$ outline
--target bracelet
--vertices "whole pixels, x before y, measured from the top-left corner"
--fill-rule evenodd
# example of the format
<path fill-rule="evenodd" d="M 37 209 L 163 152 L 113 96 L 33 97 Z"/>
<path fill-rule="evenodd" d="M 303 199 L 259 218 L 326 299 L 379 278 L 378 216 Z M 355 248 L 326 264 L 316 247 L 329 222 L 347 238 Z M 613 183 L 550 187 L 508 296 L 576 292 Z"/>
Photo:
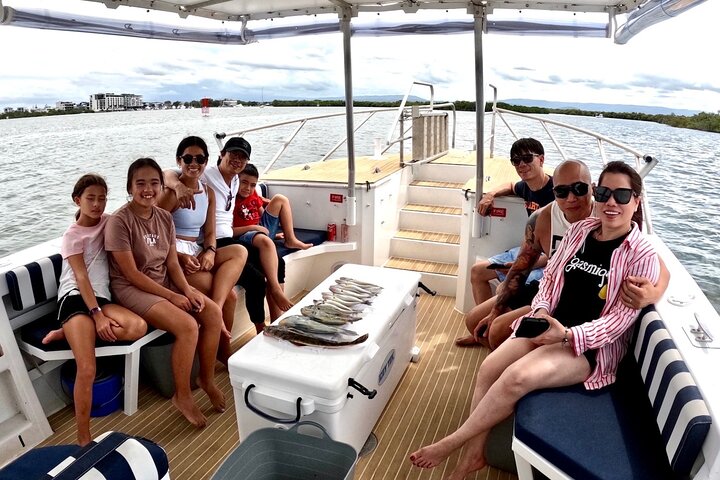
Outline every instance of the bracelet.
<path fill-rule="evenodd" d="M 562 340 L 562 346 L 563 348 L 567 346 L 568 346 L 569 342 L 568 337 L 569 330 L 566 326 L 564 333 L 564 337 Z"/>
<path fill-rule="evenodd" d="M 207 251 L 209 250 L 214 252 L 215 254 L 217 251 L 215 246 L 208 246 L 203 250 Z"/>

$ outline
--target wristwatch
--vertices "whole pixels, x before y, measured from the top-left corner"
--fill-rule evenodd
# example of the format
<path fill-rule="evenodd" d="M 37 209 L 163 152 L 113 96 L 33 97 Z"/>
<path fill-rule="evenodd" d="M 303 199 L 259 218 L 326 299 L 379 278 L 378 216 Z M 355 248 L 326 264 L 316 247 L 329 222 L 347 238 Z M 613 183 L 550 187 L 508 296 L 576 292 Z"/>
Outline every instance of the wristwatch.
<path fill-rule="evenodd" d="M 89 311 L 90 315 L 93 316 L 98 313 L 102 312 L 101 307 L 97 306 L 98 307 L 91 308 Z"/>

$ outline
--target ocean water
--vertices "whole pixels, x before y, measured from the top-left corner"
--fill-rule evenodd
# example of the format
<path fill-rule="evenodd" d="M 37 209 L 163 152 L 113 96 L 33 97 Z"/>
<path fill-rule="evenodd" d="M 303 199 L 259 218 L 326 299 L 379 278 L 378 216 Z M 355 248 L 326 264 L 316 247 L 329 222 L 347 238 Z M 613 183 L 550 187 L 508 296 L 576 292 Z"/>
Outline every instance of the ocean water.
<path fill-rule="evenodd" d="M 154 158 L 164 167 L 173 166 L 177 143 L 186 135 L 198 135 L 208 141 L 212 158 L 220 152 L 212 136 L 216 132 L 235 132 L 255 126 L 303 117 L 344 112 L 343 108 L 244 108 L 213 108 L 209 117 L 203 117 L 199 110 L 140 111 L 27 118 L 0 121 L 0 136 L 4 145 L 4 164 L 0 174 L 4 195 L 0 213 L 0 257 L 61 235 L 73 219 L 75 207 L 69 195 L 77 178 L 88 171 L 105 175 L 109 185 L 108 212 L 128 201 L 125 186 L 127 167 L 136 158 L 147 156 Z M 653 123 L 602 118 L 549 115 L 548 118 L 591 130 L 627 144 L 659 159 L 659 163 L 645 181 L 656 231 L 687 268 L 719 312 L 720 308 L 720 223 L 717 216 L 720 211 L 720 194 L 716 188 L 717 174 L 720 169 L 720 135 L 670 127 Z M 318 160 L 346 136 L 343 116 L 307 123 L 275 166 L 282 166 Z M 298 125 L 289 125 L 273 131 L 248 133 L 246 137 L 253 145 L 252 160 L 261 168 L 268 164 Z M 601 168 L 600 155 L 596 143 L 551 127 L 551 131 L 568 156 L 585 160 L 590 165 L 595 179 Z M 356 133 L 356 153 L 372 153 L 375 138 L 386 138 L 395 113 L 378 113 Z M 532 136 L 544 142 L 548 164 L 555 165 L 561 161 L 561 155 L 543 128 L 524 119 L 509 118 L 510 127 L 520 136 Z M 456 148 L 471 149 L 475 141 L 475 113 L 458 112 Z M 514 139 L 499 121 L 496 152 L 507 155 Z M 632 160 L 613 146 L 605 148 L 609 159 Z M 334 156 L 347 156 L 343 145 Z M 485 129 L 489 132 L 490 120 L 488 116 Z M 356 117 L 356 127 L 362 118 Z"/>

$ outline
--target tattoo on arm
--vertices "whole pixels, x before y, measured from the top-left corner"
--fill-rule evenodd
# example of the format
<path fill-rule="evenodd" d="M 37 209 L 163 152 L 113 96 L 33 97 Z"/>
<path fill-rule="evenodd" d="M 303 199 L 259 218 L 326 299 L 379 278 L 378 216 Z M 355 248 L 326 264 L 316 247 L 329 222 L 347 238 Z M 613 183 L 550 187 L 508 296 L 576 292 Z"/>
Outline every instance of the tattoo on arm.
<path fill-rule="evenodd" d="M 496 308 L 501 311 L 507 309 L 509 302 L 516 297 L 521 288 L 525 283 L 534 265 L 542 253 L 542 248 L 539 241 L 535 235 L 535 229 L 538 216 L 536 211 L 529 218 L 526 225 L 524 241 L 517 258 L 508 272 L 504 287 L 496 300 Z"/>

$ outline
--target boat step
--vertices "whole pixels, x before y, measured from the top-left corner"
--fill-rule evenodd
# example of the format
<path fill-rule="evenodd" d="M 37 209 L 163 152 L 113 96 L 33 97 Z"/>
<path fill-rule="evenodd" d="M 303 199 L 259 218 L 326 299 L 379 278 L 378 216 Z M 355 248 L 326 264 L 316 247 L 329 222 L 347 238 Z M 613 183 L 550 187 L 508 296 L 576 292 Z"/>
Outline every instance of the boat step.
<path fill-rule="evenodd" d="M 395 238 L 399 238 L 413 240 L 418 240 L 432 242 L 454 244 L 459 245 L 460 241 L 460 236 L 454 233 L 438 232 L 418 230 L 408 229 L 401 229 L 395 234 Z"/>
<path fill-rule="evenodd" d="M 392 268 L 416 271 L 418 272 L 438 274 L 450 276 L 456 276 L 458 271 L 458 264 L 436 262 L 400 257 L 390 257 L 384 266 L 388 268 Z"/>
<path fill-rule="evenodd" d="M 461 215 L 462 209 L 458 207 L 440 206 L 434 205 L 420 204 L 416 204 L 410 203 L 401 209 L 407 211 L 430 213 L 436 213 L 450 215 Z"/>
<path fill-rule="evenodd" d="M 415 180 L 410 184 L 411 186 L 428 187 L 441 188 L 456 189 L 460 189 L 464 188 L 465 183 L 460 183 L 443 181 L 423 180 Z"/>

